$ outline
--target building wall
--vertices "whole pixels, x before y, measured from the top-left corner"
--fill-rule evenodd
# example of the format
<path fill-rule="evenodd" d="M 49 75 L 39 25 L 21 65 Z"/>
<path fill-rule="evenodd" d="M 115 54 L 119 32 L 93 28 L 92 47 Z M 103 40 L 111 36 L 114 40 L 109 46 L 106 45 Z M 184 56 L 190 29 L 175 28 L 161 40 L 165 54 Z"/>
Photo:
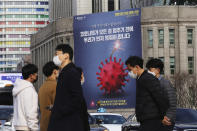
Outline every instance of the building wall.
<path fill-rule="evenodd" d="M 36 33 L 39 29 L 44 27 L 47 25 L 48 21 L 48 0 L 30 0 L 32 1 L 24 0 L 1 0 L 0 3 L 0 72 L 10 72 L 17 71 L 17 65 L 22 59 L 25 55 L 29 55 L 30 53 L 30 35 Z"/>

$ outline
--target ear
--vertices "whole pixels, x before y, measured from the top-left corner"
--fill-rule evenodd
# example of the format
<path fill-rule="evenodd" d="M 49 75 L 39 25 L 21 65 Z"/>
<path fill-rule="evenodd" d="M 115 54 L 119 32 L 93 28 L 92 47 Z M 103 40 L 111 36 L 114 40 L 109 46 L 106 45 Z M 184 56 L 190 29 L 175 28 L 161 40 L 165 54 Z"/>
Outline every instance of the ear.
<path fill-rule="evenodd" d="M 53 74 L 58 74 L 58 72 L 55 68 L 53 71 Z"/>
<path fill-rule="evenodd" d="M 138 65 L 134 66 L 138 69 L 140 69 L 142 68 Z"/>
<path fill-rule="evenodd" d="M 67 58 L 69 58 L 69 54 L 68 53 L 64 53 L 64 57 Z"/>

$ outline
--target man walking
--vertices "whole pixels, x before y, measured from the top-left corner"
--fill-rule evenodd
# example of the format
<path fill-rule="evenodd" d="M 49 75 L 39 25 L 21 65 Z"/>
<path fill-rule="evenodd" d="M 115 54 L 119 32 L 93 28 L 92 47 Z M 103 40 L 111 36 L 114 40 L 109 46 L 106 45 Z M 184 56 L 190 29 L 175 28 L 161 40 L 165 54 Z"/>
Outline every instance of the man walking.
<path fill-rule="evenodd" d="M 164 113 L 166 112 L 167 108 L 167 101 L 163 95 L 162 93 L 162 89 L 160 88 L 160 84 L 158 79 L 143 69 L 143 61 L 140 57 L 136 56 L 131 56 L 126 60 L 126 64 L 128 68 L 129 72 L 129 74 L 131 77 L 136 79 L 136 106 L 135 110 L 137 119 L 140 123 L 140 127 L 139 131 L 163 131 L 162 121 L 164 117 Z"/>
<path fill-rule="evenodd" d="M 77 70 L 75 66 L 72 62 L 73 54 L 73 50 L 69 45 L 65 44 L 61 44 L 56 47 L 56 55 L 53 60 L 55 64 L 59 66 L 61 69 L 61 71 L 59 75 L 58 80 L 56 91 L 56 95 L 54 105 L 52 109 L 52 112 L 48 128 L 48 131 L 84 131 L 84 123 L 82 118 L 81 117 L 81 110 L 83 110 L 83 96 L 81 84 L 81 76 L 79 72 Z"/>
<path fill-rule="evenodd" d="M 168 80 L 167 80 L 160 75 L 161 72 L 163 72 L 164 65 L 162 61 L 159 59 L 155 59 L 157 58 L 153 59 L 152 59 L 147 62 L 146 67 L 150 72 L 152 74 L 158 78 L 160 82 L 160 87 L 161 85 L 162 90 L 164 90 L 164 94 L 167 96 L 169 103 L 169 105 L 166 113 L 165 114 L 164 119 L 162 121 L 163 124 L 166 129 L 166 131 L 172 131 L 174 127 L 176 115 L 176 107 L 177 103 L 176 102 L 177 100 L 176 95 L 176 91 L 173 87 L 170 81 Z"/>
<path fill-rule="evenodd" d="M 15 85 L 12 92 L 13 94 L 14 108 L 14 112 L 13 121 L 14 127 L 16 131 L 37 131 L 39 130 L 38 123 L 38 96 L 36 91 L 33 85 L 33 83 L 37 81 L 37 75 L 38 69 L 35 65 L 31 64 L 28 64 L 22 68 L 22 75 L 24 80 L 18 79 L 16 80 Z"/>
<path fill-rule="evenodd" d="M 51 113 L 52 112 L 48 109 L 47 108 L 51 106 L 51 107 L 53 106 L 56 93 L 57 80 L 59 72 L 59 67 L 55 65 L 51 60 L 50 62 L 46 63 L 43 68 L 43 72 L 46 77 L 47 77 L 45 81 L 39 90 L 39 101 L 41 114 L 40 127 L 40 131 L 47 131 L 49 121 Z"/>

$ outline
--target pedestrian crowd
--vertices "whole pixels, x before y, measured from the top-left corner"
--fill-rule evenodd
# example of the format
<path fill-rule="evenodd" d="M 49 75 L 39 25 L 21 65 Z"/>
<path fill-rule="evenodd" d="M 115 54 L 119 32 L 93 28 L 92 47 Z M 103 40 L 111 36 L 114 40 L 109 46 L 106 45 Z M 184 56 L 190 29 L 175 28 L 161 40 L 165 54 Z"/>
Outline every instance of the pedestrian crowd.
<path fill-rule="evenodd" d="M 46 78 L 44 82 L 37 93 L 33 84 L 38 80 L 38 69 L 36 65 L 30 64 L 25 65 L 22 69 L 23 80 L 19 79 L 16 80 L 13 90 L 14 111 L 13 120 L 13 124 L 16 131 L 90 131 L 90 128 L 88 120 L 88 114 L 86 102 L 83 93 L 82 85 L 85 81 L 84 73 L 80 67 L 76 67 L 72 61 L 73 57 L 73 49 L 67 44 L 61 44 L 56 47 L 53 61 L 47 62 L 43 67 L 42 71 Z M 143 67 L 143 59 L 137 56 L 129 56 L 125 63 L 127 67 L 129 76 L 134 79 L 136 79 L 136 104 L 135 111 L 138 123 L 140 121 L 140 131 L 172 131 L 175 123 L 176 107 L 176 92 L 170 81 L 166 79 L 161 75 L 164 68 L 163 62 L 157 58 L 151 59 L 146 63 L 147 71 Z M 106 112 L 105 108 L 101 107 L 99 101 L 96 106 L 100 107 L 96 111 L 100 112 Z"/>

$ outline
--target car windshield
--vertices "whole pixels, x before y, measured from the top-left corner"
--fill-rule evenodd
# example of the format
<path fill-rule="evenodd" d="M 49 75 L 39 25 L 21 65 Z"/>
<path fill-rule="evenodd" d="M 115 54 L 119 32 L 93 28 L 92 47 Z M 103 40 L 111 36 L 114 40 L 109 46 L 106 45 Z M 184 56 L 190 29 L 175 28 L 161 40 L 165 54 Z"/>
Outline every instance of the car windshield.
<path fill-rule="evenodd" d="M 127 121 L 125 119 L 123 116 L 113 115 L 92 115 L 92 117 L 95 117 L 93 118 L 102 120 L 102 124 L 122 124 Z"/>
<path fill-rule="evenodd" d="M 186 123 L 197 123 L 197 111 L 196 110 L 188 109 L 177 109 L 176 116 L 176 122 L 177 124 Z"/>

